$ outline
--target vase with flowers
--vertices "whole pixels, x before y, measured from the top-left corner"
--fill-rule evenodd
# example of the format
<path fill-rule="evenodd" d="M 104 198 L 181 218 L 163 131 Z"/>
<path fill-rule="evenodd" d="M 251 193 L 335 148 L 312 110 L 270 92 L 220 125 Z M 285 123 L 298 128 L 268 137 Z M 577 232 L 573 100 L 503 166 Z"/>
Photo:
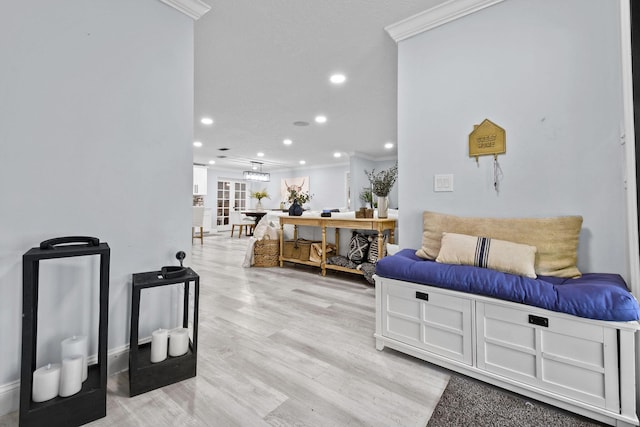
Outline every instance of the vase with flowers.
<path fill-rule="evenodd" d="M 261 205 L 261 201 L 264 197 L 265 198 L 271 199 L 266 189 L 261 189 L 263 190 L 255 191 L 250 193 L 250 197 L 258 200 L 258 202 L 256 205 L 256 210 L 259 211 L 263 210 L 262 203 Z"/>
<path fill-rule="evenodd" d="M 303 210 L 302 206 L 310 201 L 313 196 L 308 193 L 309 192 L 298 191 L 295 189 L 290 189 L 288 194 L 287 201 L 292 204 L 289 209 L 289 216 L 298 216 L 302 215 Z"/>
<path fill-rule="evenodd" d="M 374 168 L 370 172 L 365 169 L 365 173 L 371 183 L 373 195 L 374 193 L 377 197 L 378 201 L 378 218 L 388 218 L 388 202 L 389 204 L 388 196 L 397 179 L 398 173 L 398 167 L 397 162 L 395 165 L 388 169 L 376 173 Z"/>

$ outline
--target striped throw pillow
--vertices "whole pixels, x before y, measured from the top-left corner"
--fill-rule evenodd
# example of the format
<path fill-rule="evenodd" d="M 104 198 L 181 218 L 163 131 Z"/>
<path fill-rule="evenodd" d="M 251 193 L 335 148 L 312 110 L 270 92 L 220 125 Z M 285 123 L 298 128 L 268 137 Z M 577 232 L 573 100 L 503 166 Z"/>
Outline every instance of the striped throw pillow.
<path fill-rule="evenodd" d="M 483 268 L 487 268 L 513 274 L 536 278 L 535 267 L 535 257 L 537 249 L 533 246 L 485 237 L 481 237 L 443 232 L 440 251 L 436 262 L 460 265 L 470 265 Z"/>
<path fill-rule="evenodd" d="M 387 235 L 385 234 L 383 237 L 383 241 L 381 254 L 379 256 L 378 241 L 378 235 L 372 235 L 372 240 L 369 249 L 367 257 L 368 262 L 374 264 L 381 258 L 383 258 L 386 254 Z"/>

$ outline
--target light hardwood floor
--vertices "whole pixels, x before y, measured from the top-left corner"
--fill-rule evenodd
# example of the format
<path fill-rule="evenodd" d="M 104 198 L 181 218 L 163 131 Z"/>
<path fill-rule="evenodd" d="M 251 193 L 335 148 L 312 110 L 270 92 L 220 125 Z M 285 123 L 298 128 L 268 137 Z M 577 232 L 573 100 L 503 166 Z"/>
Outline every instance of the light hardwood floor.
<path fill-rule="evenodd" d="M 331 273 L 322 278 L 318 269 L 302 266 L 279 268 L 241 268 L 248 238 L 231 239 L 228 232 L 205 237 L 204 245 L 194 242 L 192 257 L 184 262 L 201 276 L 199 339 L 197 377 L 134 397 L 128 398 L 128 375 L 123 373 L 109 377 L 107 417 L 93 422 L 91 426 L 353 426 L 425 426 L 450 377 L 446 372 L 419 360 L 388 349 L 380 352 L 375 349 L 374 288 L 361 277 Z M 0 427 L 17 425 L 17 412 L 0 418 Z"/>

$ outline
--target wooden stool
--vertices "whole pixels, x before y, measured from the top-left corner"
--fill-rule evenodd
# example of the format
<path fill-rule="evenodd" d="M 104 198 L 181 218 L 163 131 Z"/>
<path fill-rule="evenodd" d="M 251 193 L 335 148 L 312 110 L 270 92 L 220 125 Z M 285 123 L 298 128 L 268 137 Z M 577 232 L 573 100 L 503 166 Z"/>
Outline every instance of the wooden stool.
<path fill-rule="evenodd" d="M 203 243 L 203 226 L 199 226 L 201 227 L 192 227 L 192 245 L 193 243 L 193 239 L 195 238 L 199 238 L 201 241 L 201 246 Z M 199 236 L 195 235 L 194 234 L 196 228 L 199 228 L 200 231 Z"/>

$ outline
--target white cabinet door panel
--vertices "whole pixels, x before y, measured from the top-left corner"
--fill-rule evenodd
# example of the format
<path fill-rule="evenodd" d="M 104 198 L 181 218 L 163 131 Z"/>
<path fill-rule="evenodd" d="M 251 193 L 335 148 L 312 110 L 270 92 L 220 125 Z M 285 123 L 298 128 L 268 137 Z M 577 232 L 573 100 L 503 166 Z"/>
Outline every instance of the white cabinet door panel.
<path fill-rule="evenodd" d="M 435 291 L 431 288 L 427 291 L 424 286 L 407 284 L 390 286 L 383 286 L 383 297 L 387 307 L 386 314 L 383 320 L 383 335 L 408 343 L 416 347 L 472 365 L 472 331 L 471 326 L 472 318 L 471 311 L 472 301 L 466 298 L 451 296 Z"/>
<path fill-rule="evenodd" d="M 490 303 L 476 302 L 477 334 L 477 364 L 478 368 L 502 375 L 603 408 L 618 410 L 619 402 L 617 368 L 617 332 L 613 329 L 586 321 L 568 319 L 566 315 L 560 318 L 546 311 L 541 317 L 539 309 L 525 307 L 518 309 Z"/>

